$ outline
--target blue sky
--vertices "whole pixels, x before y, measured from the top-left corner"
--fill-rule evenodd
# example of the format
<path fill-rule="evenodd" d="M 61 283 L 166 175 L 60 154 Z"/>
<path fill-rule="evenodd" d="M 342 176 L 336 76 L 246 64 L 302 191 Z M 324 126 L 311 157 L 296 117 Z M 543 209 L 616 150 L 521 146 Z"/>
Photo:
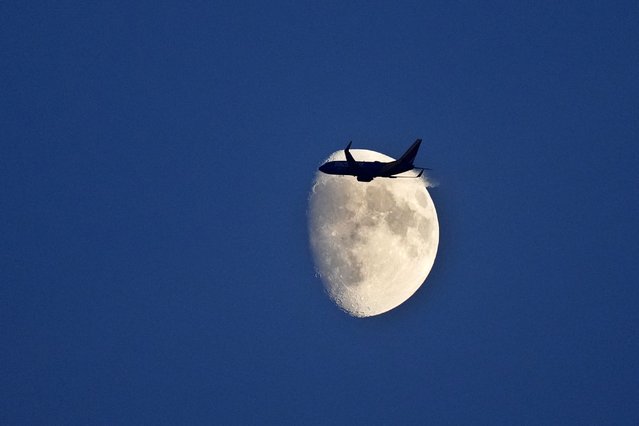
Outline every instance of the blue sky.
<path fill-rule="evenodd" d="M 0 322 L 2 326 L 0 422 L 4 424 L 78 423 L 83 424 L 338 423 L 503 424 L 636 424 L 639 420 L 639 270 L 638 177 L 639 143 L 639 9 L 636 2 L 321 2 L 191 2 L 30 2 L 0 5 L 1 100 L 0 143 Z M 307 196 L 317 165 L 351 139 L 355 146 L 398 156 L 417 136 L 424 140 L 417 162 L 431 168 L 439 186 L 431 191 L 441 225 L 440 252 L 426 284 L 403 305 L 385 315 L 361 320 L 345 316 L 327 298 L 313 272 L 306 230 Z"/>

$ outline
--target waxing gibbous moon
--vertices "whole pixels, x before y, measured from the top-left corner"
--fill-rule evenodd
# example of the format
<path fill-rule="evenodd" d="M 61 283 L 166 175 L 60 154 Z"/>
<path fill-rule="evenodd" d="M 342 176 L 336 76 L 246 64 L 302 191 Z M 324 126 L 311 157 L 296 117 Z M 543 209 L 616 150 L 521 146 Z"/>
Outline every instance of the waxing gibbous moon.
<path fill-rule="evenodd" d="M 377 178 L 370 182 L 358 182 L 354 176 L 328 175 L 318 171 L 309 197 L 308 220 L 310 243 L 316 269 L 330 298 L 342 309 L 353 316 L 360 317 L 374 316 L 389 311 L 407 300 L 425 281 L 434 263 L 439 241 L 439 226 L 435 208 L 423 178 L 409 179 Z M 374 151 L 352 149 L 352 154 L 357 161 L 394 161 L 391 157 Z M 326 161 L 345 160 L 344 151 L 336 151 Z M 404 176 L 415 176 L 415 172 L 405 172 Z"/>

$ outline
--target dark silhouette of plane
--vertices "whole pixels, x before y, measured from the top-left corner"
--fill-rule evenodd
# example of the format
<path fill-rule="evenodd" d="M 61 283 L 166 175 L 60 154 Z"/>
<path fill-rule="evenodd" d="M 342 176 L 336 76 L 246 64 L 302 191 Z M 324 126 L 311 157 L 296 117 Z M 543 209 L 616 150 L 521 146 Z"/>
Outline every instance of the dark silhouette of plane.
<path fill-rule="evenodd" d="M 376 161 L 372 162 L 356 161 L 355 160 L 349 150 L 353 141 L 349 142 L 345 150 L 346 161 L 331 161 L 324 164 L 318 168 L 322 173 L 337 175 L 351 175 L 356 177 L 359 182 L 371 182 L 375 177 L 394 178 L 420 178 L 424 170 L 430 170 L 425 168 L 415 167 L 413 163 L 422 140 L 418 138 L 405 153 L 397 160 L 389 162 L 382 162 Z M 415 169 L 420 170 L 418 176 L 395 176 L 401 173 Z"/>

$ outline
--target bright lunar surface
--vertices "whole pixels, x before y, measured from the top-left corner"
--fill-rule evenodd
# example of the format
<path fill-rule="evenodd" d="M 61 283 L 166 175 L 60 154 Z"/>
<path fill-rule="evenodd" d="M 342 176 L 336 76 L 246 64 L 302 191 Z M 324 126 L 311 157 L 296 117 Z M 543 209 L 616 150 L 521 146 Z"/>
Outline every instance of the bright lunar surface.
<path fill-rule="evenodd" d="M 318 171 L 310 194 L 308 214 L 310 243 L 316 269 L 330 298 L 342 309 L 355 317 L 367 317 L 383 313 L 396 307 L 409 298 L 422 284 L 433 266 L 439 241 L 439 227 L 435 208 L 423 178 L 409 179 L 376 178 L 371 182 L 358 182 L 354 176 L 328 175 Z M 357 161 L 393 161 L 392 157 L 373 151 L 352 149 L 351 153 Z M 325 161 L 345 160 L 344 151 L 337 151 Z M 408 176 L 417 174 L 412 171 L 402 174 Z"/>

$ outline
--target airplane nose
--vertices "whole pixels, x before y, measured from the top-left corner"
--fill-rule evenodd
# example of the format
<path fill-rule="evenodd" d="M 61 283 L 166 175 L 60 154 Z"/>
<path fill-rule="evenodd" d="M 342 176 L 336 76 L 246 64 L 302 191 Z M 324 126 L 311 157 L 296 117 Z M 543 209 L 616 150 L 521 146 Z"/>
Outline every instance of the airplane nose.
<path fill-rule="evenodd" d="M 326 163 L 322 165 L 319 168 L 320 171 L 325 172 L 326 170 Z"/>

